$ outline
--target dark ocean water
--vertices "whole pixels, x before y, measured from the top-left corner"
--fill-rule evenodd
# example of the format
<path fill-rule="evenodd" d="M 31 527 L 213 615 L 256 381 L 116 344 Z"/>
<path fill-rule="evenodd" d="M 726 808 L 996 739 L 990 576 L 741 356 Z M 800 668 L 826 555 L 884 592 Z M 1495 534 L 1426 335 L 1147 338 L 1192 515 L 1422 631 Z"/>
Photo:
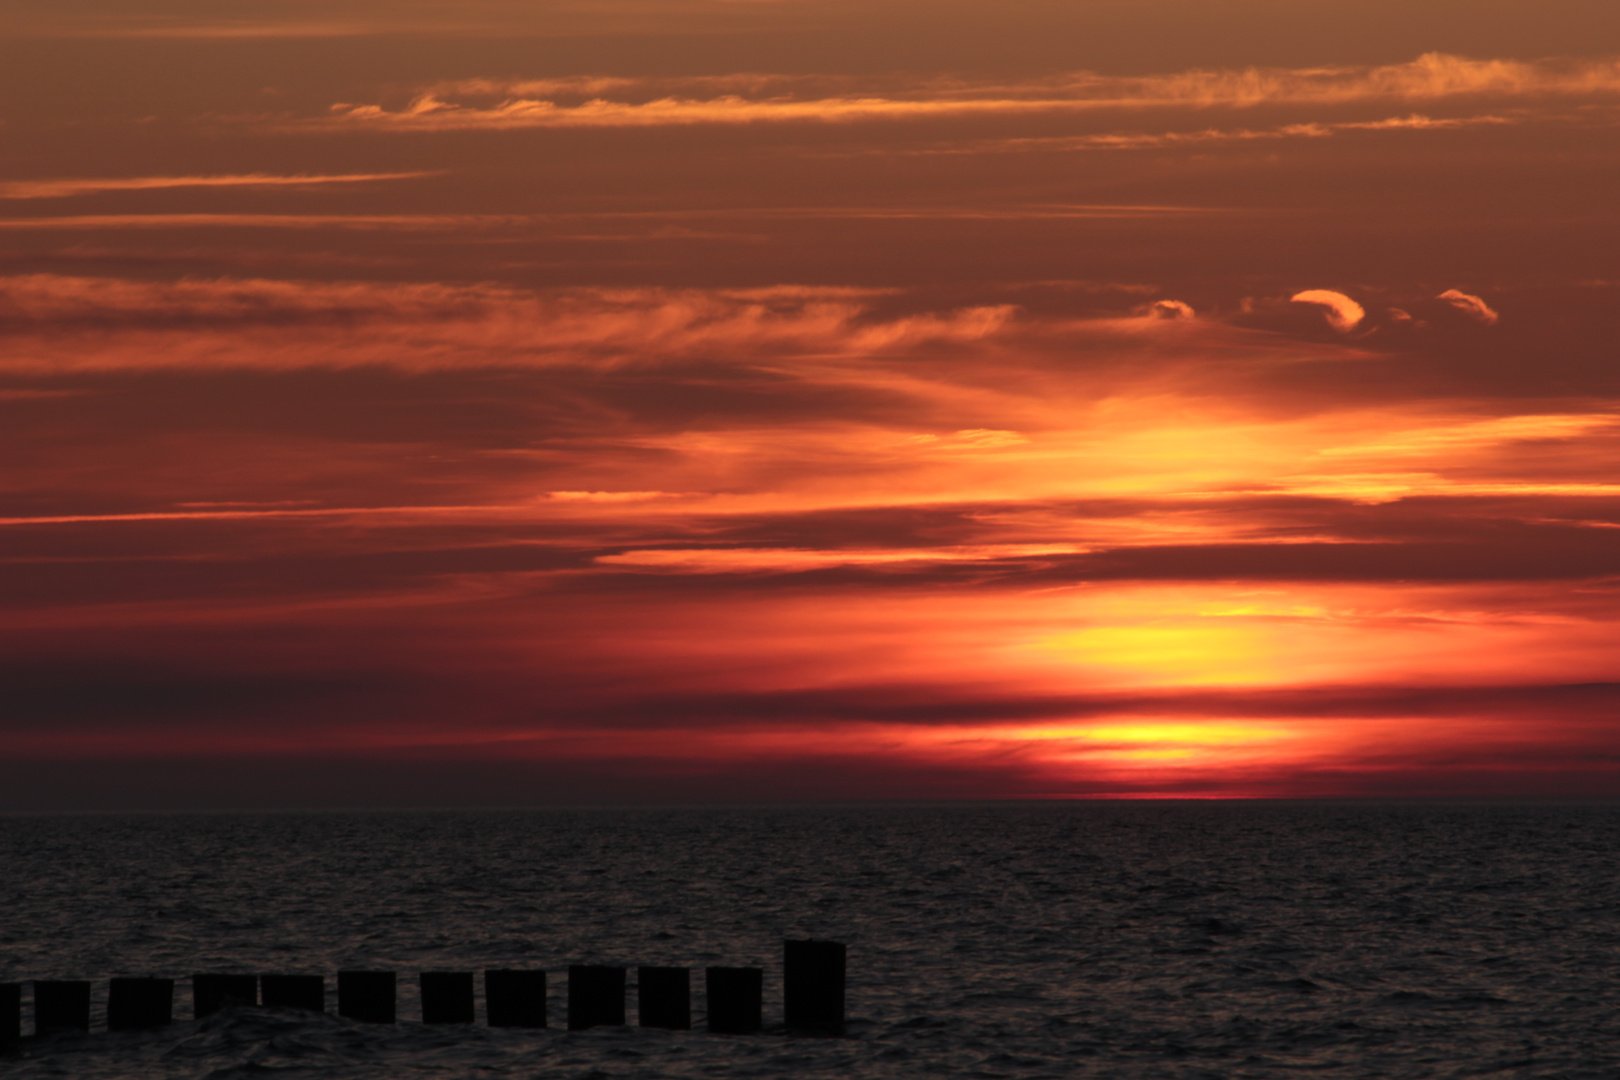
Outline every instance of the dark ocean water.
<path fill-rule="evenodd" d="M 1066 804 L 882 808 L 0 817 L 0 980 L 96 979 L 94 1033 L 29 1040 L 0 1070 L 12 1077 L 994 1077 L 1620 1077 L 1620 808 L 1166 803 Z M 563 1030 L 566 964 L 763 965 L 767 1026 L 781 1022 L 781 939 L 807 936 L 848 942 L 850 1037 L 718 1036 L 703 1031 L 702 975 L 694 974 L 694 1031 Z M 389 1028 L 281 1011 L 234 1009 L 194 1023 L 187 978 L 193 970 L 335 972 L 342 967 L 400 971 L 400 1024 Z M 551 971 L 550 1029 L 529 1031 L 419 1025 L 415 972 L 539 966 Z M 105 979 L 116 974 L 175 976 L 177 1024 L 155 1033 L 105 1033 Z"/>

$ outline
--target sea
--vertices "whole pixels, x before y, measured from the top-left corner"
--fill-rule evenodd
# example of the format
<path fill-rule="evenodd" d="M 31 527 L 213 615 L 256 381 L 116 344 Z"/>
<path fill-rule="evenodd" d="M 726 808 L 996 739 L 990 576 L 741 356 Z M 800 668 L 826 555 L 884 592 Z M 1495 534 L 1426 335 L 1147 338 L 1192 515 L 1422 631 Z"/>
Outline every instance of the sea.
<path fill-rule="evenodd" d="M 0 1059 L 5 1080 L 40 1078 L 881 1078 L 1620 1077 L 1620 807 L 1602 805 L 1087 802 L 809 807 L 0 816 L 0 981 L 24 982 L 23 1043 Z M 190 976 L 194 971 L 324 973 L 333 1003 L 338 969 L 397 971 L 399 1023 L 366 1025 L 334 1015 L 241 1006 L 192 1020 Z M 566 967 L 581 963 L 629 966 L 628 1016 L 634 1025 L 636 965 L 692 967 L 692 1031 L 617 1026 L 566 1031 Z M 511 967 L 549 972 L 549 1028 L 490 1029 L 480 997 L 474 1025 L 422 1025 L 415 974 Z M 793 1034 L 782 1028 L 782 941 L 815 937 L 848 945 L 847 1030 L 842 1038 Z M 750 1036 L 707 1032 L 702 967 L 763 967 L 765 1031 Z M 176 978 L 175 1023 L 146 1033 L 105 1031 L 106 979 L 122 975 Z M 94 979 L 91 1033 L 33 1036 L 30 979 Z"/>

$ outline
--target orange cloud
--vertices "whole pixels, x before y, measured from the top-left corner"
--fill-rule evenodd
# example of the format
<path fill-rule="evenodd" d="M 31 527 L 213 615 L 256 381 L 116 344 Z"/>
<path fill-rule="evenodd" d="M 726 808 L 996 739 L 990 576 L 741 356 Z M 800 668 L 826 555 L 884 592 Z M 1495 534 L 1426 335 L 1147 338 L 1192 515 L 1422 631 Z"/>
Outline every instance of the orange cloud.
<path fill-rule="evenodd" d="M 1494 325 L 1499 319 L 1498 313 L 1492 309 L 1480 297 L 1465 293 L 1455 289 L 1449 289 L 1439 295 L 1438 299 L 1442 300 L 1484 325 Z"/>
<path fill-rule="evenodd" d="M 586 359 L 658 360 L 713 348 L 849 354 L 951 342 L 969 343 L 996 335 L 1015 318 L 1016 308 L 1006 304 L 874 320 L 860 290 L 811 288 L 756 290 L 597 289 L 537 294 L 488 286 L 331 284 L 254 280 L 192 280 L 164 283 L 33 275 L 0 279 L 0 318 L 12 331 L 35 334 L 33 349 L 18 349 L 12 361 L 15 370 L 206 366 L 253 367 L 385 365 L 432 368 L 482 363 L 534 365 Z M 376 332 L 365 344 L 354 342 L 345 329 L 356 321 L 373 322 Z M 176 348 L 156 349 L 139 334 L 177 333 Z M 309 334 L 329 333 L 340 348 L 310 350 Z M 242 335 L 257 326 L 258 341 Z"/>
<path fill-rule="evenodd" d="M 1184 302 L 1173 300 L 1161 300 L 1154 302 L 1147 311 L 1152 318 L 1169 320 L 1194 318 L 1196 313 L 1192 307 Z"/>
<path fill-rule="evenodd" d="M 1608 95 L 1620 92 L 1620 62 L 1481 60 L 1430 52 L 1409 63 L 1374 67 L 1332 67 L 1293 69 L 1197 70 L 1168 75 L 1123 77 L 1083 73 L 1019 84 L 938 83 L 821 97 L 745 96 L 737 92 L 702 98 L 662 94 L 668 83 L 596 78 L 577 80 L 466 80 L 434 86 L 394 112 L 375 105 L 335 104 L 326 123 L 339 126 L 363 125 L 398 130 L 440 130 L 466 128 L 605 127 L 811 121 L 821 123 L 1096 111 L 1114 109 L 1241 107 L 1489 97 L 1508 98 Z M 642 100 L 613 100 L 598 96 L 563 105 L 555 97 L 642 89 L 657 96 Z M 765 95 L 780 78 L 746 75 L 737 79 Z M 451 94 L 473 100 L 449 100 Z M 477 99 L 499 98 L 483 105 Z"/>
<path fill-rule="evenodd" d="M 0 231 L 79 231 L 225 229 L 274 229 L 448 233 L 489 232 L 531 229 L 550 239 L 637 241 L 652 239 L 707 239 L 728 235 L 666 227 L 655 233 L 547 235 L 555 226 L 592 222 L 709 220 L 994 221 L 1124 220 L 1201 215 L 1230 215 L 1239 211 L 1199 206 L 1062 203 L 1014 206 L 841 206 L 745 207 L 693 210 L 618 211 L 536 214 L 344 214 L 166 213 L 73 215 L 0 218 Z"/>
<path fill-rule="evenodd" d="M 1326 319 L 1333 328 L 1342 332 L 1348 332 L 1356 328 L 1366 315 L 1364 309 L 1352 299 L 1341 293 L 1330 290 L 1315 289 L 1296 293 L 1290 298 L 1292 302 L 1311 304 L 1321 308 Z"/>
<path fill-rule="evenodd" d="M 961 145 L 921 148 L 880 148 L 862 152 L 875 155 L 892 154 L 917 156 L 970 154 L 992 152 L 1040 152 L 1134 150 L 1159 149 L 1173 146 L 1295 139 L 1324 139 L 1342 132 L 1363 131 L 1384 132 L 1448 130 L 1517 124 L 1521 119 L 1492 115 L 1434 118 L 1415 113 L 1381 120 L 1290 123 L 1267 129 L 1231 129 L 1209 128 L 1192 131 L 1146 132 L 1116 132 L 1082 135 L 1026 137 L 970 141 Z"/>

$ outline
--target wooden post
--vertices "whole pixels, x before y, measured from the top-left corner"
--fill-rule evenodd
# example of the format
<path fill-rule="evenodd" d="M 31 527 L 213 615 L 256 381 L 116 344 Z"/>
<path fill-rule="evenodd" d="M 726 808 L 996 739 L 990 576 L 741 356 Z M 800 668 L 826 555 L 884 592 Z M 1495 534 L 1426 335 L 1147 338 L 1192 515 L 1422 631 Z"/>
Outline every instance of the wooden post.
<path fill-rule="evenodd" d="M 582 1030 L 601 1025 L 622 1026 L 625 1022 L 625 968 L 617 966 L 589 965 L 571 965 L 569 970 L 567 1026 L 569 1030 Z"/>
<path fill-rule="evenodd" d="M 340 1016 L 366 1023 L 391 1024 L 396 1022 L 395 974 L 390 971 L 351 971 L 338 972 L 338 1012 Z"/>
<path fill-rule="evenodd" d="M 485 994 L 488 1023 L 490 1027 L 543 1028 L 547 1026 L 546 997 L 546 973 L 542 971 L 495 969 L 485 971 Z"/>
<path fill-rule="evenodd" d="M 201 1019 L 212 1014 L 229 1005 L 254 1006 L 258 1004 L 258 979 L 256 975 L 195 973 L 192 978 L 194 1010 L 194 1019 Z"/>
<path fill-rule="evenodd" d="M 705 970 L 708 1013 L 708 1031 L 730 1034 L 754 1034 L 762 1029 L 762 969 L 743 967 L 709 967 Z"/>
<path fill-rule="evenodd" d="M 474 995 L 474 979 L 472 973 L 440 972 L 422 972 L 419 977 L 422 1017 L 423 1024 L 470 1024 L 475 1022 Z"/>
<path fill-rule="evenodd" d="M 107 1020 L 109 1031 L 141 1030 L 166 1026 L 173 1021 L 173 978 L 119 977 L 110 980 L 108 993 Z"/>
<path fill-rule="evenodd" d="M 17 1045 L 21 1039 L 21 983 L 0 983 L 0 1048 L 8 1048 Z"/>
<path fill-rule="evenodd" d="M 637 968 L 638 990 L 638 1020 L 641 1027 L 681 1030 L 690 1029 L 690 981 L 688 969 L 680 967 L 642 967 Z"/>
<path fill-rule="evenodd" d="M 35 1034 L 59 1031 L 89 1032 L 91 982 L 80 980 L 35 980 L 33 984 L 35 1007 Z"/>
<path fill-rule="evenodd" d="M 844 1027 L 846 972 L 846 947 L 843 943 L 809 940 L 785 940 L 784 945 L 784 1009 L 786 1026 L 791 1030 L 828 1035 L 841 1035 Z"/>
<path fill-rule="evenodd" d="M 317 1012 L 325 1012 L 325 981 L 322 975 L 273 975 L 267 974 L 260 977 L 261 1002 L 265 1008 L 289 1008 Z"/>

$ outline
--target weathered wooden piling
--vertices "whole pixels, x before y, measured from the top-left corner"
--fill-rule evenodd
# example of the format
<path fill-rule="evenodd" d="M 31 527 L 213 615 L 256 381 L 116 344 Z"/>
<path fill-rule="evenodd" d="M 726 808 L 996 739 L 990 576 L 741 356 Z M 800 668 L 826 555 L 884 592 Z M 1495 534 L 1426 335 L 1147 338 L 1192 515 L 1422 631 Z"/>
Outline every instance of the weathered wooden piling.
<path fill-rule="evenodd" d="M 109 982 L 107 1009 L 108 1031 L 126 1031 L 163 1027 L 172 1022 L 174 980 L 167 978 L 133 977 L 114 977 Z"/>
<path fill-rule="evenodd" d="M 62 1031 L 89 1032 L 90 1023 L 90 982 L 82 980 L 35 980 L 33 984 L 35 1008 L 35 1034 Z"/>
<path fill-rule="evenodd" d="M 485 971 L 485 994 L 488 1023 L 490 1027 L 543 1028 L 547 1026 L 546 1003 L 546 975 L 545 971 L 527 970 L 492 969 Z"/>
<path fill-rule="evenodd" d="M 422 1017 L 423 1024 L 470 1024 L 475 1022 L 474 993 L 474 978 L 471 972 L 421 972 L 419 977 Z"/>
<path fill-rule="evenodd" d="M 261 1002 L 264 1007 L 292 1008 L 315 1012 L 325 1012 L 325 981 L 322 975 L 275 975 L 267 974 L 260 976 L 260 992 Z"/>
<path fill-rule="evenodd" d="M 253 1006 L 258 1004 L 258 979 L 256 975 L 195 973 L 192 978 L 194 1018 L 201 1019 L 214 1013 L 227 1006 Z"/>
<path fill-rule="evenodd" d="M 569 1030 L 582 1030 L 601 1025 L 622 1026 L 625 1022 L 625 968 L 617 966 L 589 965 L 570 965 L 569 970 L 567 1026 Z"/>
<path fill-rule="evenodd" d="M 338 971 L 338 1014 L 343 1017 L 365 1023 L 392 1024 L 396 1022 L 396 994 L 395 975 L 392 971 Z"/>
<path fill-rule="evenodd" d="M 837 942 L 810 940 L 784 940 L 784 1017 L 787 1028 L 795 1031 L 827 1035 L 842 1035 L 844 1026 L 846 971 L 846 945 Z"/>
<path fill-rule="evenodd" d="M 0 983 L 0 1048 L 9 1047 L 21 1042 L 21 983 Z"/>
<path fill-rule="evenodd" d="M 707 967 L 705 973 L 709 1032 L 732 1034 L 750 1034 L 759 1032 L 762 1027 L 762 1000 L 763 970 L 759 968 L 739 967 Z"/>
<path fill-rule="evenodd" d="M 638 994 L 638 1020 L 641 1027 L 683 1030 L 690 1029 L 690 973 L 685 967 L 653 967 L 643 966 L 637 968 Z"/>

